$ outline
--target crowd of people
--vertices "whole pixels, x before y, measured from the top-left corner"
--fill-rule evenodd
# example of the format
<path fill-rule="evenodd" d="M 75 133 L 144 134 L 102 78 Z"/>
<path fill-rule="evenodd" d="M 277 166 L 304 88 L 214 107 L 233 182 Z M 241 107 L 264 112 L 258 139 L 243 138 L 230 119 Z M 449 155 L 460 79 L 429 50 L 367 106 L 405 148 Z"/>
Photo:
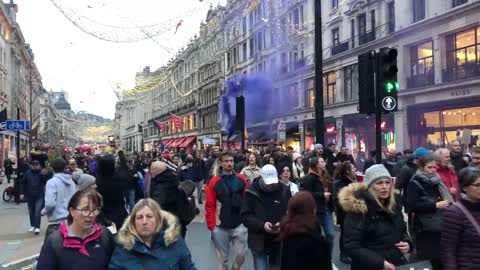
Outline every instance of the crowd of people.
<path fill-rule="evenodd" d="M 241 269 L 248 251 L 253 255 L 254 269 L 332 269 L 332 250 L 337 244 L 340 251 L 340 261 L 358 270 L 394 269 L 398 266 L 413 263 L 431 265 L 436 270 L 480 269 L 480 225 L 480 147 L 474 147 L 465 155 L 456 140 L 448 147 L 432 151 L 420 146 L 414 151 L 406 150 L 401 154 L 387 152 L 378 154 L 384 156 L 381 163 L 375 162 L 375 151 L 368 160 L 363 154 L 354 158 L 344 146 L 338 148 L 333 142 L 326 146 L 315 144 L 311 152 L 297 153 L 290 146 L 285 150 L 279 147 L 245 153 L 238 151 L 222 151 L 217 147 L 204 151 L 183 151 L 175 153 L 168 150 L 126 154 L 120 150 L 115 155 L 107 154 L 96 156 L 83 153 L 72 156 L 67 155 L 50 161 L 33 158 L 21 181 L 21 198 L 27 200 L 32 232 L 39 235 L 41 215 L 46 215 L 48 220 L 44 244 L 39 255 L 37 269 L 196 269 L 186 242 L 187 226 L 198 212 L 198 208 L 205 203 L 205 221 L 215 248 L 218 270 Z M 341 232 L 338 243 L 334 242 L 336 228 Z"/>

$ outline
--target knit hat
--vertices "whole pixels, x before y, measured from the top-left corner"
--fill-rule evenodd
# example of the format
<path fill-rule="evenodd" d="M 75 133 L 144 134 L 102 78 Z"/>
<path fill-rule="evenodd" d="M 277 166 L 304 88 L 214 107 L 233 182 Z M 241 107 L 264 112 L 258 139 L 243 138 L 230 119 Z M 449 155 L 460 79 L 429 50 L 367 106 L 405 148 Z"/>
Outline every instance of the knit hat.
<path fill-rule="evenodd" d="M 81 176 L 83 173 L 83 171 L 81 170 L 75 170 L 72 174 L 72 179 L 74 182 L 74 183 L 78 184 Z"/>
<path fill-rule="evenodd" d="M 423 147 L 419 147 L 415 150 L 414 154 L 414 158 L 417 159 L 423 156 L 429 155 L 430 153 L 430 151 Z"/>
<path fill-rule="evenodd" d="M 375 164 L 366 170 L 363 180 L 363 183 L 369 188 L 372 184 L 378 180 L 387 178 L 390 179 L 391 177 L 390 173 L 388 171 L 383 164 Z"/>
<path fill-rule="evenodd" d="M 302 157 L 301 154 L 300 154 L 296 152 L 295 151 L 292 155 L 293 162 L 294 160 L 295 162 L 298 158 Z"/>
<path fill-rule="evenodd" d="M 315 144 L 314 146 L 314 150 L 316 150 L 323 149 L 323 145 L 318 143 L 319 144 Z"/>
<path fill-rule="evenodd" d="M 96 183 L 96 179 L 92 175 L 86 174 L 81 174 L 79 179 L 78 182 L 78 189 L 79 191 L 82 190 L 89 188 L 92 185 Z"/>

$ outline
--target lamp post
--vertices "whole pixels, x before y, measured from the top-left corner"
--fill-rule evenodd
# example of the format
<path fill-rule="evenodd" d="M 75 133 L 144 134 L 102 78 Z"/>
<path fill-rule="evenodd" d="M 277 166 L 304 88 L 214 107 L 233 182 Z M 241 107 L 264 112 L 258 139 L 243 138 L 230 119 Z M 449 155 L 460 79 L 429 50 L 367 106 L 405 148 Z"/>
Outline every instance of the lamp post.
<path fill-rule="evenodd" d="M 324 107 L 323 92 L 323 62 L 322 29 L 321 6 L 321 0 L 315 0 L 314 4 L 315 24 L 315 90 L 315 137 L 316 143 L 321 143 L 319 144 L 325 145 L 324 141 L 325 139 Z"/>

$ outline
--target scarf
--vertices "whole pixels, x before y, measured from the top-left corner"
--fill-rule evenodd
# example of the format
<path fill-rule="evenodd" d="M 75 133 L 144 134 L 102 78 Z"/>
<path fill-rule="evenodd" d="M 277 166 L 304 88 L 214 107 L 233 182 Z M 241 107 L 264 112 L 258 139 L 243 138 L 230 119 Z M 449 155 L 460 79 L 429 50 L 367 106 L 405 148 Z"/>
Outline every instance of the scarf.
<path fill-rule="evenodd" d="M 438 188 L 442 197 L 442 199 L 452 203 L 453 202 L 453 198 L 449 191 L 445 185 L 441 180 L 438 174 L 436 172 L 433 176 L 429 176 L 424 172 L 420 170 L 417 170 L 415 175 L 419 177 L 422 181 L 430 185 L 434 186 L 438 186 Z"/>

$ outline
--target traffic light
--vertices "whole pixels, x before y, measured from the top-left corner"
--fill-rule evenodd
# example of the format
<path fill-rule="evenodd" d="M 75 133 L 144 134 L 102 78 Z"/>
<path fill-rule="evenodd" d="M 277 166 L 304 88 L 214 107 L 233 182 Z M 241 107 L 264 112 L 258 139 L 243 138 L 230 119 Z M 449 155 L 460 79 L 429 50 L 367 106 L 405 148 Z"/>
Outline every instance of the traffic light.
<path fill-rule="evenodd" d="M 383 113 L 388 113 L 397 110 L 398 106 L 398 96 L 399 84 L 397 78 L 398 69 L 397 62 L 398 51 L 394 48 L 381 48 L 379 53 L 378 66 L 378 73 L 380 84 L 379 94 L 378 98 L 382 105 Z"/>
<path fill-rule="evenodd" d="M 236 99 L 236 109 L 235 126 L 235 130 L 237 130 L 241 132 L 244 132 L 245 126 L 245 98 L 242 96 L 238 96 Z"/>
<path fill-rule="evenodd" d="M 358 90 L 359 98 L 359 113 L 368 114 L 373 114 L 375 111 L 375 78 L 374 74 L 375 60 L 375 51 L 370 51 L 358 56 L 358 70 L 359 74 L 358 79 L 359 92 Z"/>

